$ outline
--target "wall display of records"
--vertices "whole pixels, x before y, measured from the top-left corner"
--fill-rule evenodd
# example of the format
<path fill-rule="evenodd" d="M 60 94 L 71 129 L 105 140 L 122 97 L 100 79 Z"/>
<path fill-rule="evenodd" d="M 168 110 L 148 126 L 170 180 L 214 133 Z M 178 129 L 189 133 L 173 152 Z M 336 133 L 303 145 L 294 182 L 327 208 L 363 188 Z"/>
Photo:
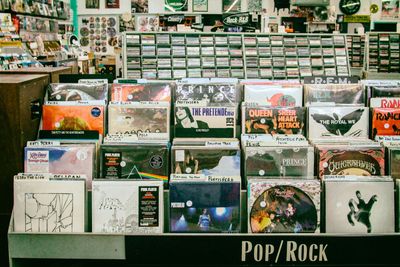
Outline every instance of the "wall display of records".
<path fill-rule="evenodd" d="M 79 36 L 80 44 L 82 48 L 89 52 L 93 52 L 96 54 L 102 54 L 102 55 L 114 53 L 114 47 L 118 47 L 119 29 L 119 21 L 118 16 L 94 15 L 88 16 L 80 16 L 79 21 Z"/>

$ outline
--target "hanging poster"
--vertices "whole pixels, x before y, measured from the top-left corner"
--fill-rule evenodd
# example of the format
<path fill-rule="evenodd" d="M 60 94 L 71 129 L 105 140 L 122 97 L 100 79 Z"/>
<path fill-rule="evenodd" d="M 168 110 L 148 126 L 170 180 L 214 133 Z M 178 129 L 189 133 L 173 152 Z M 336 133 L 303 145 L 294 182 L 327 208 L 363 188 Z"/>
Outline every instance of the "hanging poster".
<path fill-rule="evenodd" d="M 120 0 L 105 0 L 105 7 L 108 8 L 120 8 Z"/>
<path fill-rule="evenodd" d="M 250 12 L 261 12 L 262 10 L 262 0 L 248 0 L 247 5 L 247 11 Z"/>
<path fill-rule="evenodd" d="M 165 3 L 164 7 L 165 11 L 176 12 L 188 11 L 188 0 L 164 0 L 165 2 Z"/>
<path fill-rule="evenodd" d="M 137 15 L 136 18 L 136 30 L 142 32 L 154 31 L 158 31 L 159 29 L 159 17 L 156 15 Z"/>
<path fill-rule="evenodd" d="M 382 3 L 381 13 L 381 17 L 384 19 L 398 19 L 399 17 L 399 0 L 383 0 Z"/>
<path fill-rule="evenodd" d="M 193 0 L 193 12 L 207 12 L 208 10 L 208 0 Z"/>
<path fill-rule="evenodd" d="M 101 0 L 85 0 L 85 5 L 86 9 L 99 9 L 99 1 Z"/>
<path fill-rule="evenodd" d="M 148 0 L 131 0 L 131 12 L 134 13 L 148 13 Z"/>

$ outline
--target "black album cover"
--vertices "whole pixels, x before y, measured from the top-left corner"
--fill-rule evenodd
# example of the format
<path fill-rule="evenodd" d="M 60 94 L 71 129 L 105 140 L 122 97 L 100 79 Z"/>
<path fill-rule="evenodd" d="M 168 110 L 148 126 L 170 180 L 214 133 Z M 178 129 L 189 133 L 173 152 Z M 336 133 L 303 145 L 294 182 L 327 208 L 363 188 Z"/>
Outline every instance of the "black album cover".
<path fill-rule="evenodd" d="M 400 85 L 398 86 L 370 86 L 371 93 L 371 97 L 400 97 Z"/>
<path fill-rule="evenodd" d="M 337 137 L 356 137 L 369 138 L 369 109 L 362 107 L 309 107 L 308 128 L 308 136 L 310 139 L 336 136 Z"/>
<path fill-rule="evenodd" d="M 175 101 L 201 101 L 203 100 L 213 104 L 234 104 L 239 102 L 238 95 L 237 86 L 234 84 L 214 83 L 194 84 L 178 83 L 176 88 L 175 95 Z"/>
<path fill-rule="evenodd" d="M 400 179 L 400 147 L 396 148 L 389 148 L 389 157 L 390 155 L 389 162 L 389 176 L 390 174 L 393 179 Z"/>
<path fill-rule="evenodd" d="M 126 144 L 122 145 L 101 145 L 100 152 L 100 178 L 115 179 L 119 178 L 122 179 L 144 179 L 161 180 L 166 183 L 168 182 L 169 168 L 169 150 L 167 145 Z"/>
<path fill-rule="evenodd" d="M 314 166 L 314 151 L 313 147 L 294 147 L 247 147 L 245 151 L 246 158 L 245 161 L 245 171 L 246 177 L 291 177 L 308 177 L 313 176 Z"/>

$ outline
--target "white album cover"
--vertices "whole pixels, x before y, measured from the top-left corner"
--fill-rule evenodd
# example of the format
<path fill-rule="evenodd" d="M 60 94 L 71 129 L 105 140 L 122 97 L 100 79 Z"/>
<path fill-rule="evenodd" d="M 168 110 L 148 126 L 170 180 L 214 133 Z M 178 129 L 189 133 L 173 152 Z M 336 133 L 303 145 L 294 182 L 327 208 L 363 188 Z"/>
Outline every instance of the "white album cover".
<path fill-rule="evenodd" d="M 303 103 L 303 89 L 301 85 L 286 86 L 274 85 L 266 85 L 257 84 L 253 85 L 245 85 L 244 92 L 244 96 L 245 102 L 250 103 L 256 103 L 268 106 L 277 107 L 301 107 Z"/>
<path fill-rule="evenodd" d="M 53 180 L 43 179 L 39 180 L 19 177 L 14 177 L 14 232 L 21 232 L 50 233 L 59 233 L 84 232 L 85 228 L 85 180 Z"/>
<path fill-rule="evenodd" d="M 328 137 L 347 137 L 368 138 L 369 134 L 369 109 L 364 107 L 310 107 L 308 117 L 308 135 L 310 139 L 314 139 Z"/>
<path fill-rule="evenodd" d="M 326 180 L 325 185 L 325 201 L 326 233 L 394 233 L 394 186 L 393 181 L 389 180 L 383 181 L 338 181 L 336 180 L 332 181 Z"/>
<path fill-rule="evenodd" d="M 142 233 L 163 233 L 163 181 L 153 181 L 149 180 L 145 181 L 129 180 L 122 181 L 110 180 L 95 180 L 93 183 L 92 200 L 92 232 L 141 234 Z"/>

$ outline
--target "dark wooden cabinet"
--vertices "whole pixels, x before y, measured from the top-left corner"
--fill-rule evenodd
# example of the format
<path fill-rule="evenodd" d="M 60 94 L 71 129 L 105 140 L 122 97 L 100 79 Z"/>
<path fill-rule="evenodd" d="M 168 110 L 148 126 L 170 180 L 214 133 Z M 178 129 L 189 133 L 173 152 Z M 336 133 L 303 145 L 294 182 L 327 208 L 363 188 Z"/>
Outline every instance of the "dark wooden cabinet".
<path fill-rule="evenodd" d="M 0 133 L 0 168 L 1 172 L 0 183 L 0 214 L 7 214 L 11 213 L 13 200 L 13 176 L 17 173 L 23 171 L 23 149 L 27 141 L 32 140 L 36 140 L 40 122 L 40 115 L 32 116 L 31 112 L 31 108 L 35 109 L 39 103 L 43 103 L 46 87 L 49 83 L 49 75 L 32 75 L 28 74 L 12 75 L 0 74 L 0 120 L 1 124 Z"/>
<path fill-rule="evenodd" d="M 0 71 L 0 74 L 12 74 L 16 75 L 25 74 L 47 74 L 49 77 L 49 82 L 52 83 L 59 83 L 59 75 L 62 74 L 77 74 L 77 70 L 76 72 L 74 72 L 72 67 L 39 67 L 37 68 L 24 68 L 13 70 L 4 70 Z"/>

